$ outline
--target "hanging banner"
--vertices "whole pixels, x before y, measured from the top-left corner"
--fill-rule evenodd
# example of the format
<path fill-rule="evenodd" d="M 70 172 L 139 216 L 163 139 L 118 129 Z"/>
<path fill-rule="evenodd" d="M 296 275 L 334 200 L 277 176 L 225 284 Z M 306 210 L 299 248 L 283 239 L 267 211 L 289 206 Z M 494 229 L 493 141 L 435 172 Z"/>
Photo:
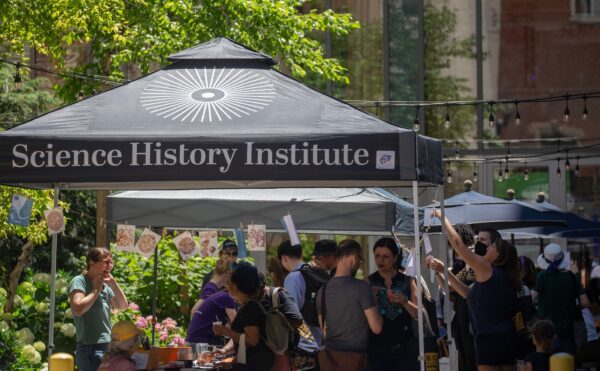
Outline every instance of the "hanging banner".
<path fill-rule="evenodd" d="M 116 239 L 115 244 L 117 251 L 133 251 L 135 246 L 135 225 L 127 225 L 119 224 L 117 226 Z"/>
<path fill-rule="evenodd" d="M 173 241 L 177 248 L 183 260 L 189 259 L 190 257 L 199 253 L 199 248 L 189 231 L 187 231 L 179 235 L 174 238 Z"/>
<path fill-rule="evenodd" d="M 202 231 L 198 233 L 200 242 L 199 252 L 200 256 L 204 257 L 211 256 L 216 256 L 218 244 L 218 231 Z"/>
<path fill-rule="evenodd" d="M 244 232 L 242 228 L 235 228 L 234 231 L 236 242 L 238 249 L 238 258 L 243 258 L 247 257 L 247 252 L 245 240 Z"/>
<path fill-rule="evenodd" d="M 286 230 L 288 233 L 290 239 L 291 245 L 297 245 L 301 244 L 300 241 L 298 234 L 291 215 L 289 214 L 282 218 L 282 222 L 283 226 Z"/>
<path fill-rule="evenodd" d="M 154 250 L 161 238 L 159 235 L 146 228 L 142 233 L 135 246 L 135 251 L 141 255 L 147 258 L 154 254 Z"/>
<path fill-rule="evenodd" d="M 266 225 L 257 225 L 251 224 L 253 225 L 248 225 L 248 251 L 266 251 Z"/>
<path fill-rule="evenodd" d="M 407 263 L 404 274 L 408 276 L 415 277 L 416 275 L 415 252 L 415 248 L 411 249 L 407 259 Z"/>
<path fill-rule="evenodd" d="M 426 254 L 431 254 L 432 250 L 432 247 L 430 239 L 428 234 L 424 232 L 423 237 L 423 242 Z"/>
<path fill-rule="evenodd" d="M 65 225 L 63 210 L 60 206 L 55 208 L 44 211 L 45 216 L 48 229 L 48 233 L 49 235 L 60 233 L 64 231 Z"/>
<path fill-rule="evenodd" d="M 20 225 L 26 227 L 29 225 L 33 203 L 33 200 L 15 193 L 12 197 L 11 205 L 9 211 L 8 219 L 8 223 L 11 224 Z"/>

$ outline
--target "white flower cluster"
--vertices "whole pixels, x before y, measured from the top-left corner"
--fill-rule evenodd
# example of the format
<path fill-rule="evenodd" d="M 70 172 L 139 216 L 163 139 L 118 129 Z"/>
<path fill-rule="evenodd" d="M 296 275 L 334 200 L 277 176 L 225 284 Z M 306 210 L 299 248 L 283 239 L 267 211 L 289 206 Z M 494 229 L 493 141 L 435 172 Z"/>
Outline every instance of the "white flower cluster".
<path fill-rule="evenodd" d="M 74 325 L 70 323 L 63 323 L 65 324 L 61 325 L 60 330 L 62 334 L 68 337 L 72 337 L 75 336 L 76 332 L 76 329 Z"/>
<path fill-rule="evenodd" d="M 33 276 L 33 280 L 35 281 L 39 281 L 47 283 L 50 283 L 51 279 L 50 275 L 46 273 L 38 273 Z"/>
<path fill-rule="evenodd" d="M 44 302 L 40 302 L 35 305 L 35 307 L 37 312 L 39 313 L 46 314 L 50 312 L 50 308 L 49 303 Z"/>
<path fill-rule="evenodd" d="M 39 364 L 41 361 L 41 356 L 34 346 L 30 345 L 26 345 L 22 348 L 21 352 L 21 355 L 29 362 L 33 364 Z"/>
<path fill-rule="evenodd" d="M 24 345 L 28 345 L 32 344 L 35 337 L 31 330 L 29 328 L 25 327 L 17 331 L 17 340 L 19 344 Z"/>

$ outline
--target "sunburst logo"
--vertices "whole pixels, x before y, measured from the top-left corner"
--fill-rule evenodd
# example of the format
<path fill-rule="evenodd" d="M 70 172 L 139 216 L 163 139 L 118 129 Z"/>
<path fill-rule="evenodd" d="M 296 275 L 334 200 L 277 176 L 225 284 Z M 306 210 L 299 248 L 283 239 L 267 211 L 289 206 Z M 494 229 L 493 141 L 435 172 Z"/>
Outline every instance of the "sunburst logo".
<path fill-rule="evenodd" d="M 142 106 L 150 112 L 160 117 L 183 122 L 189 121 L 212 122 L 227 120 L 248 116 L 265 108 L 274 100 L 275 92 L 273 85 L 264 77 L 255 72 L 241 69 L 209 69 L 185 69 L 173 71 L 151 82 L 143 91 L 140 98 Z"/>

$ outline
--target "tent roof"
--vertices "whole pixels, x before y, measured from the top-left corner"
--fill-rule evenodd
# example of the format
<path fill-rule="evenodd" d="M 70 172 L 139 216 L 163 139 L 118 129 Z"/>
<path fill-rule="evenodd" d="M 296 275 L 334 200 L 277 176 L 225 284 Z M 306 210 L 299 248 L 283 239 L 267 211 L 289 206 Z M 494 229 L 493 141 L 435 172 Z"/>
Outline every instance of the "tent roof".
<path fill-rule="evenodd" d="M 219 38 L 171 56 L 173 64 L 144 77 L 98 95 L 59 109 L 0 133 L 0 183 L 31 187 L 48 188 L 54 185 L 64 188 L 93 189 L 182 189 L 244 187 L 323 187 L 393 185 L 414 181 L 430 184 L 441 184 L 443 180 L 441 142 L 395 126 L 345 103 L 314 90 L 272 69 L 268 56 L 248 49 L 225 38 Z"/>
<path fill-rule="evenodd" d="M 175 228 L 233 228 L 241 224 L 265 224 L 269 230 L 283 230 L 280 220 L 288 212 L 292 215 L 297 229 L 301 231 L 337 231 L 387 234 L 395 224 L 396 206 L 393 201 L 369 189 L 353 188 L 323 188 L 297 189 L 284 188 L 280 189 L 243 189 L 233 190 L 223 189 L 167 191 L 126 191 L 113 194 L 108 197 L 107 210 L 107 219 L 113 222 L 135 225 L 163 226 Z M 412 205 L 408 204 L 407 213 L 412 212 Z"/>

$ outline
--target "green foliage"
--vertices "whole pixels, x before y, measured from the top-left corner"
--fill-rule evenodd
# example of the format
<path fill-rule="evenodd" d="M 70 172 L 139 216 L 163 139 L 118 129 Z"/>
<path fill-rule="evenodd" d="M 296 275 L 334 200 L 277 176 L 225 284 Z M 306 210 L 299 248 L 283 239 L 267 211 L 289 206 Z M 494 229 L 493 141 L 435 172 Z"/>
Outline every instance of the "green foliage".
<path fill-rule="evenodd" d="M 40 370 L 41 363 L 46 361 L 48 337 L 48 314 L 50 310 L 49 298 L 50 294 L 50 275 L 43 273 L 35 274 L 29 269 L 18 287 L 15 299 L 15 306 L 11 314 L 2 314 L 4 321 L 0 321 L 0 331 L 3 340 L 7 342 L 16 360 L 11 369 L 17 370 Z M 73 353 L 75 346 L 75 338 L 73 318 L 68 301 L 68 284 L 72 276 L 66 272 L 58 271 L 56 281 L 56 298 L 54 334 L 55 351 Z M 6 295 L 4 290 L 0 294 L 0 311 L 4 307 Z"/>
<path fill-rule="evenodd" d="M 204 275 L 213 269 L 216 263 L 216 258 L 209 257 L 205 258 L 193 257 L 185 261 L 181 260 L 178 250 L 172 241 L 172 236 L 168 236 L 160 240 L 159 246 L 157 300 L 157 318 L 171 317 L 181 324 L 188 324 L 190 317 L 190 311 L 198 296 Z M 120 285 L 130 302 L 136 302 L 144 313 L 151 313 L 152 305 L 154 256 L 147 259 L 134 252 L 113 252 L 113 258 L 115 265 L 112 274 Z"/>
<path fill-rule="evenodd" d="M 93 57 L 88 62 L 77 65 L 75 71 L 123 78 L 123 67 L 129 64 L 139 67 L 144 75 L 160 64 L 167 64 L 166 56 L 218 36 L 224 36 L 278 58 L 295 77 L 303 78 L 308 70 L 318 73 L 324 78 L 347 84 L 346 70 L 337 60 L 325 58 L 323 48 L 318 41 L 307 36 L 310 32 L 322 32 L 329 31 L 336 35 L 345 35 L 352 29 L 359 27 L 350 14 L 337 14 L 330 10 L 300 13 L 304 0 L 228 0 L 212 1 L 180 0 L 86 0 L 74 2 L 70 0 L 11 0 L 0 5 L 0 39 L 8 52 L 23 54 L 27 44 L 51 58 L 59 67 L 63 67 L 68 48 L 74 45 L 89 43 Z M 66 100 L 73 100 L 81 84 L 77 81 L 71 81 L 59 91 Z"/>

